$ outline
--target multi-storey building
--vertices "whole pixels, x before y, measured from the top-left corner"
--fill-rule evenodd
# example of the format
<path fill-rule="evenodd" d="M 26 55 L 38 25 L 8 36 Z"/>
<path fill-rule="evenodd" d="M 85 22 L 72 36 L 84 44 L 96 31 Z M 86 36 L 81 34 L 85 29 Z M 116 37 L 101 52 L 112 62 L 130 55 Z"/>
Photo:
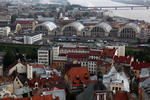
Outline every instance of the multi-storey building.
<path fill-rule="evenodd" d="M 35 22 L 34 18 L 16 18 L 15 24 L 17 24 L 21 26 L 21 28 L 16 27 L 16 30 L 17 32 L 27 30 L 32 30 L 35 25 L 36 25 L 36 20 Z"/>
<path fill-rule="evenodd" d="M 40 64 L 51 65 L 52 64 L 52 60 L 51 56 L 52 58 L 51 47 L 49 46 L 45 46 L 41 47 L 38 51 L 38 63 Z"/>
<path fill-rule="evenodd" d="M 113 58 L 116 53 L 116 49 L 107 49 L 109 48 L 99 50 L 95 49 L 93 49 L 86 47 L 76 47 L 78 46 L 70 47 L 63 47 L 59 46 L 61 47 L 53 47 L 53 64 L 57 66 L 60 69 L 64 69 L 66 63 L 69 62 L 73 62 L 71 63 L 77 62 L 75 63 L 82 65 L 80 66 L 84 66 L 87 67 L 90 73 L 92 74 L 96 74 L 97 72 L 97 68 L 99 64 L 99 60 L 101 60 L 106 63 L 107 62 L 112 63 Z"/>
<path fill-rule="evenodd" d="M 38 33 L 32 33 L 24 36 L 24 44 L 33 44 L 38 41 L 42 40 L 42 34 L 38 34 L 40 33 L 36 34 Z"/>

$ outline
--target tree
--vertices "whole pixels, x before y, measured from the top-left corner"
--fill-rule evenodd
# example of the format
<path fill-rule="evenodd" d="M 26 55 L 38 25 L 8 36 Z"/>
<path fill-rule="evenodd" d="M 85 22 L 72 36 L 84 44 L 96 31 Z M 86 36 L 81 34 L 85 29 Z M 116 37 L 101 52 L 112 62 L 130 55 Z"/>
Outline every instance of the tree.
<path fill-rule="evenodd" d="M 3 62 L 4 68 L 4 72 L 8 67 L 8 66 L 15 62 L 16 61 L 16 57 L 15 53 L 11 50 L 9 50 L 4 57 Z"/>
<path fill-rule="evenodd" d="M 17 17 L 19 16 L 15 15 L 12 15 L 11 18 L 11 23 L 14 23 L 15 22 Z"/>

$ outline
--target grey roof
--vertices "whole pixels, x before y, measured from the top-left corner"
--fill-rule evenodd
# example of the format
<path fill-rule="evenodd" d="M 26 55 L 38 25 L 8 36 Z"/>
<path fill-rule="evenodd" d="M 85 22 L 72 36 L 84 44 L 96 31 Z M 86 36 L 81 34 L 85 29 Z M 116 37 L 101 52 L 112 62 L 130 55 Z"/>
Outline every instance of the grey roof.
<path fill-rule="evenodd" d="M 57 28 L 56 24 L 53 22 L 48 21 L 41 24 L 41 25 L 45 26 L 51 31 Z"/>
<path fill-rule="evenodd" d="M 18 95 L 22 95 L 26 93 L 29 93 L 31 90 L 31 88 L 25 87 L 22 88 L 14 89 L 14 94 Z"/>
<path fill-rule="evenodd" d="M 38 21 L 44 22 L 47 21 L 55 21 L 55 18 L 54 17 L 48 18 L 50 17 L 46 17 L 38 16 Z"/>
<path fill-rule="evenodd" d="M 108 23 L 104 22 L 100 23 L 97 25 L 95 25 L 102 28 L 106 31 L 104 32 L 109 32 L 113 29 L 112 28 Z"/>
<path fill-rule="evenodd" d="M 141 70 L 140 77 L 140 78 L 149 77 L 150 75 L 150 69 L 148 68 L 144 68 Z"/>
<path fill-rule="evenodd" d="M 51 47 L 49 46 L 43 46 L 38 50 L 51 50 Z"/>
<path fill-rule="evenodd" d="M 43 92 L 43 95 L 47 95 L 52 94 L 53 98 L 57 97 L 57 95 L 60 99 L 61 100 L 66 100 L 65 91 L 64 89 L 59 89 L 57 90 L 58 89 L 51 91 L 47 91 Z"/>
<path fill-rule="evenodd" d="M 79 31 L 82 31 L 80 30 L 84 29 L 84 25 L 79 22 L 74 22 L 70 24 L 69 25 L 69 26 L 73 26 L 74 27 Z"/>
<path fill-rule="evenodd" d="M 123 80 L 124 84 L 124 91 L 130 92 L 129 91 L 129 82 L 127 77 L 124 72 L 122 72 L 118 73 L 115 67 L 113 65 L 112 67 L 108 74 L 104 75 L 103 78 L 103 82 L 104 84 L 107 88 L 111 88 L 109 87 L 110 81 L 111 80 L 113 82 L 117 83 L 121 83 Z"/>
<path fill-rule="evenodd" d="M 34 21 L 34 18 L 16 18 L 16 21 Z"/>
<path fill-rule="evenodd" d="M 138 24 L 134 23 L 128 23 L 123 27 L 126 28 L 131 28 L 133 29 L 138 33 L 142 32 L 141 31 L 141 29 Z"/>
<path fill-rule="evenodd" d="M 41 34 L 42 33 L 28 33 L 30 34 L 26 34 L 26 36 L 33 36 Z"/>

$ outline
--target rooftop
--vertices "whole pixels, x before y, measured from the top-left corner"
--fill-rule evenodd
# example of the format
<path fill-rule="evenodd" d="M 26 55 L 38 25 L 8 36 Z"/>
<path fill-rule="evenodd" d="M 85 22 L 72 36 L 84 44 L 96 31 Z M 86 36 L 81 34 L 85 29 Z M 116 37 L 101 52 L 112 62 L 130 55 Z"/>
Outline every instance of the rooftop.
<path fill-rule="evenodd" d="M 150 68 L 150 63 L 144 62 L 132 62 L 131 64 L 131 68 L 132 66 L 134 70 L 141 70 L 143 68 Z"/>
<path fill-rule="evenodd" d="M 133 58 L 133 57 L 120 56 L 115 56 L 114 59 L 115 62 L 120 63 L 130 64 Z"/>
<path fill-rule="evenodd" d="M 52 48 L 49 46 L 43 46 L 38 50 L 50 50 Z"/>
<path fill-rule="evenodd" d="M 72 87 L 73 86 L 79 86 L 88 85 L 91 81 L 90 77 L 90 73 L 89 73 L 87 68 L 85 67 L 75 67 L 71 68 L 67 73 L 67 76 L 70 77 Z"/>

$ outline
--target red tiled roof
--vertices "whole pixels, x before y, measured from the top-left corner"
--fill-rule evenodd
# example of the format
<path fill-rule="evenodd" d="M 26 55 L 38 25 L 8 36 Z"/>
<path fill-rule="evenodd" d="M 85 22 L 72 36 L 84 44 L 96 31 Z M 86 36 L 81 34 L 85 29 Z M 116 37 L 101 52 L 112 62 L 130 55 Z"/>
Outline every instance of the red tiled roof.
<path fill-rule="evenodd" d="M 102 51 L 103 49 L 102 56 L 105 57 L 114 57 L 116 50 L 116 49 L 103 48 Z"/>
<path fill-rule="evenodd" d="M 33 24 L 33 21 L 15 21 L 15 24 Z"/>
<path fill-rule="evenodd" d="M 90 50 L 90 51 L 89 55 L 96 56 L 101 56 L 102 52 L 103 51 L 96 51 Z"/>
<path fill-rule="evenodd" d="M 78 49 L 83 50 L 81 49 L 85 50 L 85 49 L 89 50 L 91 48 L 85 47 L 60 47 L 60 49 Z"/>
<path fill-rule="evenodd" d="M 0 83 L 11 82 L 12 82 L 10 78 L 8 77 L 0 77 Z"/>
<path fill-rule="evenodd" d="M 46 66 L 43 64 L 28 64 L 34 68 L 44 68 Z"/>
<path fill-rule="evenodd" d="M 53 99 L 52 95 L 45 95 L 43 96 L 34 96 L 33 95 L 32 100 L 53 100 Z M 24 97 L 26 98 L 4 98 L 1 100 L 30 100 L 30 98 L 28 97 Z M 58 100 L 59 100 L 59 99 L 58 98 Z"/>
<path fill-rule="evenodd" d="M 30 100 L 30 98 L 28 97 L 24 97 L 26 98 L 17 98 L 14 100 Z"/>
<path fill-rule="evenodd" d="M 2 98 L 2 100 L 15 100 L 12 98 Z"/>
<path fill-rule="evenodd" d="M 120 56 L 115 56 L 114 59 L 115 62 L 121 63 L 130 64 L 133 58 L 133 57 Z"/>
<path fill-rule="evenodd" d="M 55 87 L 60 89 L 64 89 L 64 82 L 59 76 L 55 74 L 55 76 L 54 74 L 52 78 L 34 78 L 30 80 L 29 80 L 28 84 L 29 82 L 29 87 L 34 88 L 35 86 L 36 81 L 38 83 L 38 87 L 42 87 L 41 88 L 48 86 L 46 85 L 50 85 L 49 88 L 51 88 Z"/>
<path fill-rule="evenodd" d="M 89 73 L 87 68 L 85 67 L 75 67 L 71 68 L 67 73 L 67 76 L 70 77 L 71 81 L 71 85 L 74 86 L 83 86 L 83 84 L 87 85 L 91 82 L 90 77 L 90 73 Z"/>
<path fill-rule="evenodd" d="M 128 97 L 127 93 L 125 92 L 117 92 L 115 96 L 115 100 L 129 100 Z"/>
<path fill-rule="evenodd" d="M 131 68 L 132 66 L 134 70 L 141 70 L 143 68 L 150 68 L 150 63 L 144 62 L 145 63 L 141 62 L 132 62 L 131 64 Z"/>
<path fill-rule="evenodd" d="M 77 60 L 84 59 L 88 59 L 89 55 L 86 53 L 68 53 L 67 56 L 67 58 L 76 59 Z"/>

